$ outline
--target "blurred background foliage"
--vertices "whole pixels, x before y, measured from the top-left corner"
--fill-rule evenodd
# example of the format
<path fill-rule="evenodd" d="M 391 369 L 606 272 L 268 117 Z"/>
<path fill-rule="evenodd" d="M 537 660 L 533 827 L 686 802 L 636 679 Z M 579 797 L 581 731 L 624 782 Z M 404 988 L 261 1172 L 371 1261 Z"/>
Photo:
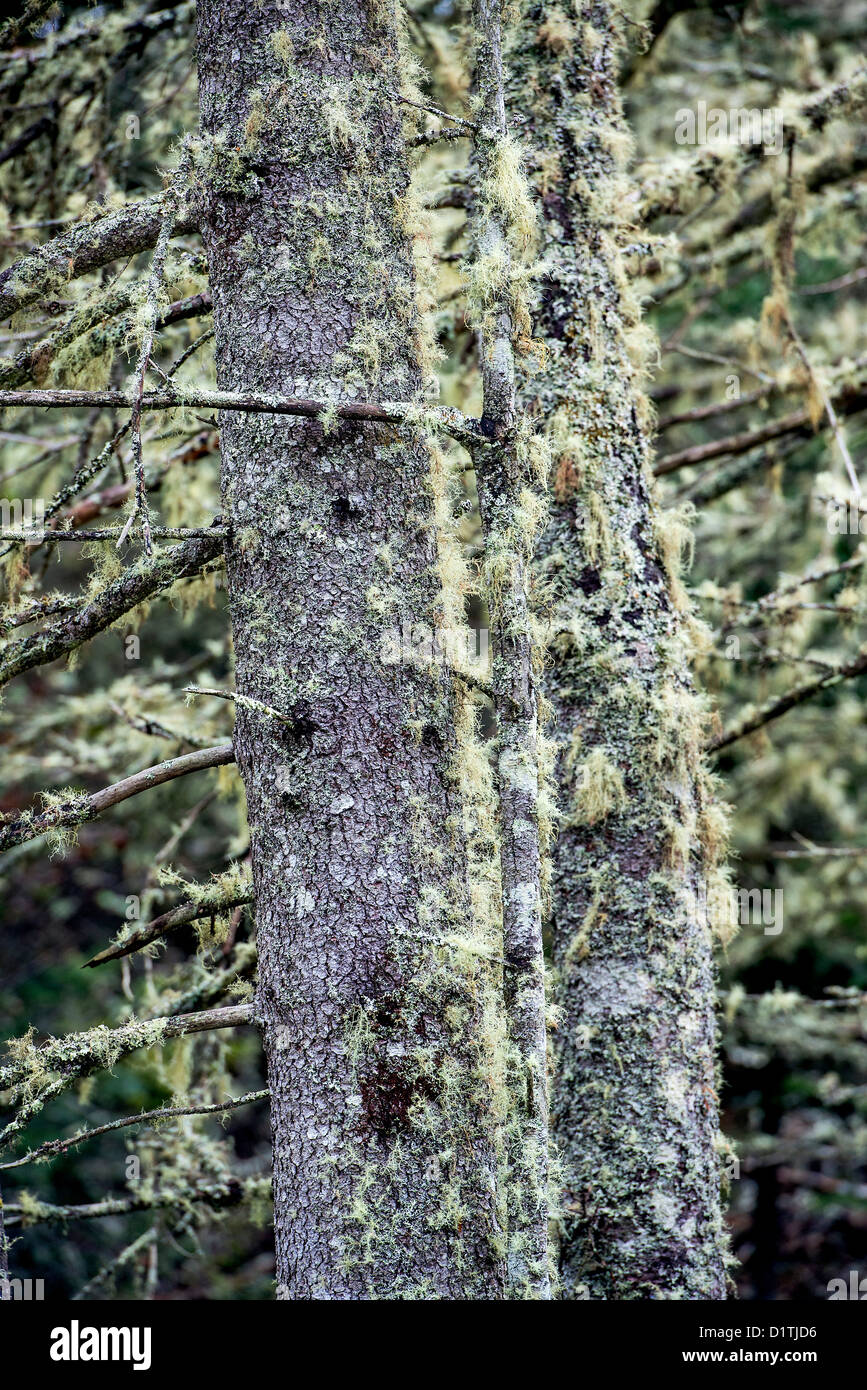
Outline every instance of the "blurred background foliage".
<path fill-rule="evenodd" d="M 634 0 L 624 12 L 624 102 L 635 140 L 636 275 L 660 346 L 649 366 L 664 504 L 694 511 L 691 587 L 710 634 L 697 674 L 718 705 L 718 729 L 734 729 L 748 712 L 859 655 L 864 640 L 867 570 L 861 533 L 841 530 L 831 499 L 851 496 L 841 441 L 860 471 L 864 458 L 867 291 L 867 138 L 862 117 L 847 112 L 814 128 L 798 114 L 815 94 L 858 75 L 867 25 L 865 0 L 738 1 Z M 720 752 L 716 760 L 732 815 L 733 878 L 740 889 L 782 890 L 783 921 L 746 923 L 720 957 L 723 1127 L 738 1152 L 729 1219 L 742 1299 L 825 1299 L 829 1280 L 867 1269 L 867 1004 L 865 675 L 828 687 Z M 83 826 L 72 844 L 26 843 L 0 858 L 0 1036 L 55 1035 L 187 1007 L 221 971 L 222 999 L 246 997 L 253 965 L 247 909 L 172 935 L 155 958 L 141 953 L 90 971 L 81 967 L 136 915 L 145 920 L 186 899 L 181 879 L 201 884 L 245 859 L 248 847 L 242 787 L 233 767 L 172 781 Z M 197 120 L 193 5 L 111 3 L 50 9 L 32 0 L 33 20 L 0 53 L 0 240 L 5 265 L 79 220 L 156 192 Z M 253 1202 L 218 1214 L 183 1199 L 191 1174 L 254 1176 L 268 1171 L 267 1106 L 259 1102 L 220 1118 L 184 1119 L 111 1133 L 45 1162 L 0 1171 L 4 1199 L 83 1205 L 149 1188 L 178 1194 L 164 1211 L 10 1227 L 12 1273 L 46 1279 L 49 1297 L 271 1298 L 274 1284 L 268 1214 Z M 229 703 L 183 695 L 185 685 L 231 686 L 232 657 L 219 567 L 101 635 L 72 662 L 35 669 L 8 686 L 0 714 L 6 814 L 67 786 L 94 790 L 151 763 L 230 736 Z M 51 1139 L 184 1097 L 206 1104 L 265 1086 L 255 1035 L 239 1030 L 187 1038 L 130 1058 L 42 1110 L 12 1158 Z M 0 326 L 0 377 L 85 305 L 111 303 L 95 326 L 39 361 L 28 379 L 45 386 L 124 384 L 135 362 L 145 254 L 57 287 L 57 295 Z M 463 317 L 466 141 L 416 142 L 415 183 L 430 215 L 424 242 L 440 344 L 442 398 L 470 412 L 478 402 L 473 340 Z M 46 499 L 101 450 L 118 425 L 109 411 L 14 411 L 0 417 L 3 496 Z M 180 411 L 146 418 L 144 448 L 155 523 L 207 526 L 219 509 L 218 441 L 215 421 Z M 64 605 L 120 568 L 113 546 L 60 544 L 6 552 L 4 639 L 21 636 L 30 604 Z M 411 4 L 407 28 L 437 104 L 460 112 L 467 93 L 460 10 L 453 0 Z M 798 137 L 780 152 L 678 144 L 678 111 L 706 108 L 784 111 Z M 196 233 L 171 243 L 164 303 L 186 308 L 159 336 L 155 360 L 164 372 L 207 331 L 206 277 Z M 123 443 L 65 511 L 69 525 L 116 525 L 130 504 L 131 461 Z M 479 548 L 475 493 L 468 479 L 453 522 L 471 555 Z M 179 381 L 213 384 L 210 343 L 205 337 L 180 370 Z M 798 410 L 808 417 L 769 440 L 750 437 Z M 485 626 L 484 607 L 471 600 L 470 623 Z M 436 132 L 440 123 L 426 115 L 413 129 Z M 836 402 L 837 432 L 829 426 L 827 399 Z M 562 8 L 539 4 L 540 24 Z"/>

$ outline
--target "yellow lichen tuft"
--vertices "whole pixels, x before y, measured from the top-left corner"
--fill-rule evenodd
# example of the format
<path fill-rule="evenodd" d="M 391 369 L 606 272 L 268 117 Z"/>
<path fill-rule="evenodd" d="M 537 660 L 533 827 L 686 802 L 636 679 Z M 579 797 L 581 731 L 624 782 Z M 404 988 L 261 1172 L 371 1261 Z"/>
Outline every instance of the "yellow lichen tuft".
<path fill-rule="evenodd" d="M 623 776 L 603 748 L 594 748 L 583 761 L 577 771 L 577 783 L 572 797 L 573 821 L 578 824 L 593 825 L 614 813 L 625 809 L 628 803 Z"/>

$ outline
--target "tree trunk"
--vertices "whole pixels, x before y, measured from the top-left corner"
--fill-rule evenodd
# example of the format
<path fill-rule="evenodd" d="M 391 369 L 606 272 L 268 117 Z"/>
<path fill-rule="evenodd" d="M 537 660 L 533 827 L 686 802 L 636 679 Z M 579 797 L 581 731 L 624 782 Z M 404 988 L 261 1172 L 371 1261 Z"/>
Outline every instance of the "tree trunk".
<path fill-rule="evenodd" d="M 484 553 L 483 571 L 491 625 L 493 700 L 496 718 L 505 1003 L 512 1116 L 508 1134 L 508 1277 L 511 1297 L 550 1299 L 549 1210 L 549 1119 L 545 965 L 542 928 L 537 673 L 529 603 L 528 570 L 537 527 L 520 523 L 537 505 L 532 488 L 540 481 L 532 475 L 525 447 L 510 443 L 475 451 L 474 461 Z M 471 311 L 477 334 L 484 418 L 495 432 L 515 429 L 516 393 L 513 342 L 516 336 L 512 259 L 522 243 L 502 190 L 501 163 L 510 153 L 504 102 L 500 0 L 472 0 L 474 46 L 473 105 L 479 126 L 474 149 L 474 216 L 475 264 L 497 265 L 498 272 L 483 294 L 470 292 Z"/>
<path fill-rule="evenodd" d="M 225 413 L 221 422 L 224 519 L 235 531 L 226 557 L 239 693 L 284 715 L 285 722 L 239 700 L 234 741 L 249 804 L 259 957 L 258 1003 L 271 1090 L 278 1298 L 494 1298 L 503 1296 L 503 1235 L 497 1201 L 498 1057 L 502 1050 L 501 984 L 493 916 L 468 878 L 462 786 L 472 781 L 473 755 L 463 694 L 442 662 L 404 659 L 398 637 L 406 624 L 440 625 L 448 608 L 438 573 L 434 513 L 440 481 L 423 433 L 382 425 Z M 341 5 L 205 0 L 199 6 L 202 221 L 214 300 L 218 387 L 324 399 L 422 400 L 422 349 L 411 250 L 412 209 L 398 103 L 401 62 L 394 12 L 356 0 Z"/>
<path fill-rule="evenodd" d="M 715 987 L 711 936 L 702 892 L 723 828 L 700 759 L 704 717 L 689 677 L 690 618 L 676 571 L 684 526 L 657 509 L 648 467 L 649 412 L 633 362 L 643 343 L 638 307 L 628 287 L 620 248 L 640 235 L 628 224 L 629 188 L 620 171 L 627 138 L 617 91 L 613 6 L 593 0 L 575 21 L 544 5 L 530 5 L 515 30 L 508 60 L 517 109 L 524 109 L 543 224 L 541 256 L 547 260 L 536 330 L 546 349 L 543 370 L 523 381 L 523 402 L 547 421 L 554 457 L 553 511 L 540 549 L 537 578 L 552 617 L 547 693 L 553 705 L 562 821 L 553 871 L 553 946 L 561 1009 L 551 1116 L 565 1178 L 561 1232 L 561 1277 L 567 1298 L 724 1298 L 725 1289 L 715 1084 Z"/>

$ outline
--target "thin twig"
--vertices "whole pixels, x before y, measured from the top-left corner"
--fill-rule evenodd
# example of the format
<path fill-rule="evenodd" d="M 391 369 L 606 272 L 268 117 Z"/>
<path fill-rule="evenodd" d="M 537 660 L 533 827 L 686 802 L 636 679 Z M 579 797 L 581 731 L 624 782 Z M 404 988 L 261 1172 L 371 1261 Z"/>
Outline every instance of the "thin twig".
<path fill-rule="evenodd" d="M 867 671 L 867 646 L 855 658 L 834 668 L 814 681 L 808 682 L 768 701 L 756 711 L 745 716 L 733 726 L 708 742 L 708 751 L 718 752 L 747 735 L 766 725 L 812 697 L 846 680 L 860 675 Z"/>
<path fill-rule="evenodd" d="M 147 1248 L 156 1230 L 156 1226 L 151 1226 L 122 1250 L 119 1255 L 102 1267 L 96 1275 L 71 1296 L 71 1301 L 81 1301 L 86 1299 L 91 1292 L 105 1282 L 115 1273 L 126 1265 L 138 1255 L 141 1250 Z"/>
<path fill-rule="evenodd" d="M 47 1141 L 23 1156 L 0 1164 L 0 1170 L 16 1168 L 46 1158 L 54 1157 L 66 1153 L 69 1149 L 108 1133 L 133 1126 L 182 1117 L 222 1113 L 268 1098 L 268 1088 L 248 1093 L 238 1098 L 207 1105 L 158 1108 L 135 1115 L 121 1118 L 65 1138 Z"/>
<path fill-rule="evenodd" d="M 234 702 L 252 710 L 263 713 L 280 722 L 291 726 L 295 721 L 292 716 L 286 714 L 264 703 L 230 690 L 192 686 L 184 687 L 184 693 L 191 695 L 200 695 L 214 697 Z"/>
<path fill-rule="evenodd" d="M 396 93 L 393 99 L 401 103 L 449 121 L 473 131 L 478 129 L 477 124 L 470 120 L 452 114 L 432 104 L 418 102 Z"/>

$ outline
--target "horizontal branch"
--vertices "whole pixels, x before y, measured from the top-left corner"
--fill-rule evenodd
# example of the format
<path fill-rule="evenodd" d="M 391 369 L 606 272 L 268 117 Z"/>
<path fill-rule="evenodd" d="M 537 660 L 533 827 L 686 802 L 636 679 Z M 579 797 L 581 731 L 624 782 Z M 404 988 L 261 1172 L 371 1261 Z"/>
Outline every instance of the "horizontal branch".
<path fill-rule="evenodd" d="M 393 98 L 401 103 L 449 121 L 472 132 L 478 129 L 477 123 L 459 116 L 454 115 L 439 107 L 430 104 L 417 102 L 399 94 Z"/>
<path fill-rule="evenodd" d="M 30 1078 L 35 1058 L 40 1073 L 55 1071 L 74 1078 L 85 1074 L 85 1066 L 95 1070 L 109 1069 L 118 1058 L 142 1047 L 151 1047 L 168 1039 L 187 1034 L 250 1023 L 252 1019 L 252 1006 L 247 1003 L 224 1008 L 171 1016 L 154 1020 L 132 1020 L 113 1029 L 104 1026 L 58 1039 L 53 1037 L 41 1046 L 23 1049 L 13 1041 L 14 1059 L 0 1069 L 0 1090 L 6 1090 Z"/>
<path fill-rule="evenodd" d="M 217 1211 L 241 1205 L 247 1198 L 270 1195 L 271 1177 L 258 1176 L 244 1179 L 228 1178 L 225 1182 L 194 1186 L 179 1192 L 170 1188 L 122 1198 L 111 1198 L 93 1203 L 78 1205 L 57 1205 L 34 1201 L 28 1205 L 12 1203 L 3 1207 L 7 1225 L 24 1225 L 64 1223 L 73 1220 L 126 1215 L 145 1210 L 185 1207 L 190 1203 L 201 1203 Z"/>
<path fill-rule="evenodd" d="M 268 1098 L 270 1091 L 266 1088 L 227 1101 L 206 1105 L 196 1105 L 160 1108 L 121 1118 L 65 1138 L 50 1140 L 20 1157 L 0 1164 L 0 1170 L 12 1169 L 37 1161 L 61 1155 L 85 1142 L 120 1129 L 182 1117 L 217 1114 L 227 1112 Z"/>
<path fill-rule="evenodd" d="M 148 789 L 189 773 L 232 763 L 235 759 L 233 745 L 229 743 L 190 752 L 142 770 L 96 793 L 77 795 L 49 807 L 40 815 L 25 813 L 0 824 L 0 852 L 33 839 L 52 830 L 75 827 L 90 821 L 105 810 Z"/>
<path fill-rule="evenodd" d="M 0 1133 L 0 1146 L 7 1144 L 51 1100 L 64 1093 L 80 1079 L 112 1068 L 117 1061 L 135 1051 L 160 1045 L 173 1038 L 201 1032 L 250 1024 L 254 1018 L 252 1004 L 241 1004 L 148 1020 L 133 1020 L 114 1029 L 101 1026 L 86 1032 L 49 1040 L 39 1048 L 28 1045 L 27 1040 L 14 1040 L 9 1045 L 13 1059 L 0 1070 L 0 1089 L 13 1091 L 13 1105 L 19 1094 L 23 1102 L 15 1116 Z"/>
<path fill-rule="evenodd" d="M 130 432 L 132 423 L 131 417 L 114 432 L 97 455 L 78 466 L 71 479 L 60 488 L 45 508 L 44 519 L 48 520 L 58 514 L 66 504 L 109 464 L 115 454 L 122 439 Z M 169 368 L 167 375 L 169 380 L 208 335 L 202 334 L 182 353 Z M 186 444 L 180 451 L 175 451 L 169 458 L 169 465 L 175 458 L 183 463 L 192 461 L 201 456 L 201 451 L 194 448 L 190 457 Z M 74 521 L 80 509 L 76 506 L 70 513 Z M 127 485 L 129 492 L 134 488 L 134 481 L 130 479 Z M 79 516 L 79 520 L 88 519 L 84 516 Z"/>
<path fill-rule="evenodd" d="M 758 428 L 686 448 L 662 457 L 656 464 L 653 471 L 656 476 L 663 476 L 687 467 L 694 466 L 724 455 L 737 456 L 782 436 L 799 431 L 811 431 L 813 427 L 808 410 L 804 408 L 771 421 Z"/>
<path fill-rule="evenodd" d="M 297 721 L 297 717 L 280 711 L 260 701 L 231 690 L 208 688 L 190 685 L 184 688 L 184 693 L 191 697 L 199 695 L 217 698 L 232 702 L 253 712 L 257 712 L 291 727 Z"/>
<path fill-rule="evenodd" d="M 156 391 L 143 394 L 141 405 L 143 411 L 189 408 L 236 411 L 246 413 L 269 413 L 314 419 L 326 419 L 332 414 L 338 418 L 365 423 L 415 424 L 432 429 L 440 429 L 462 442 L 489 444 L 505 436 L 491 422 L 470 417 L 451 407 L 424 407 L 414 403 L 390 402 L 325 402 L 293 397 L 283 397 L 254 393 L 197 390 L 185 388 L 181 391 Z M 57 390 L 0 391 L 0 409 L 24 407 L 66 409 L 81 407 L 116 409 L 132 408 L 135 400 L 131 394 L 113 390 Z"/>
<path fill-rule="evenodd" d="M 180 904 L 148 922 L 142 923 L 123 936 L 122 940 L 111 945 L 86 962 L 84 968 L 95 967 L 133 953 L 154 941 L 185 926 L 194 921 L 226 911 L 253 901 L 253 887 L 249 891 L 227 895 L 218 892 L 200 897 L 197 901 Z"/>
<path fill-rule="evenodd" d="M 798 434 L 809 435 L 816 431 L 808 409 L 803 408 L 771 421 L 758 428 L 686 448 L 664 456 L 656 463 L 654 470 L 655 476 L 663 476 L 689 466 L 694 466 L 722 456 L 734 457 L 748 452 L 764 444 L 787 435 Z M 867 408 L 867 388 L 863 381 L 842 385 L 830 396 L 841 415 L 849 416 Z"/>
<path fill-rule="evenodd" d="M 760 448 L 726 461 L 718 468 L 708 468 L 676 493 L 677 498 L 692 501 L 697 507 L 709 505 L 749 480 L 763 469 L 787 459 L 805 445 L 806 440 L 795 434 L 768 450 Z"/>
<path fill-rule="evenodd" d="M 775 720 L 812 697 L 846 680 L 860 675 L 867 671 L 867 646 L 855 658 L 831 670 L 824 675 L 791 690 L 782 696 L 773 698 L 754 711 L 748 714 L 719 736 L 709 741 L 707 748 L 709 752 L 717 752 L 729 746 L 736 741 Z"/>
<path fill-rule="evenodd" d="M 794 860 L 854 858 L 860 858 L 867 855 L 867 847 L 819 845 L 806 842 L 803 847 L 798 849 L 769 847 L 766 852 L 768 857 L 784 860 Z M 759 858 L 765 856 L 757 854 L 746 856 L 741 850 L 741 857 Z"/>
<path fill-rule="evenodd" d="M 678 425 L 695 423 L 735 411 L 757 403 L 765 399 L 779 389 L 773 386 L 759 388 L 736 398 L 716 401 L 681 412 L 658 418 L 655 434 L 659 435 Z"/>
<path fill-rule="evenodd" d="M 43 631 L 9 644 L 0 657 L 0 686 L 22 673 L 66 655 L 109 627 L 125 614 L 179 580 L 193 576 L 221 552 L 223 541 L 221 532 L 203 538 L 183 542 L 153 560 L 140 562 L 111 583 L 82 608 L 60 619 Z"/>
<path fill-rule="evenodd" d="M 861 282 L 867 277 L 867 266 L 862 266 L 852 271 L 825 282 L 808 285 L 798 285 L 794 288 L 798 294 L 804 296 L 812 296 L 832 294 Z"/>
<path fill-rule="evenodd" d="M 63 349 L 87 332 L 129 308 L 132 296 L 132 286 L 123 285 L 103 297 L 78 307 L 62 325 L 44 336 L 40 335 L 35 343 L 19 352 L 13 360 L 0 363 L 0 389 L 17 389 L 33 378 L 38 382 L 46 377 L 51 364 Z"/>
<path fill-rule="evenodd" d="M 58 542 L 82 543 L 97 542 L 118 542 L 124 535 L 124 529 L 119 527 L 65 531 L 52 529 L 40 530 L 31 530 L 25 527 L 0 528 L 0 540 L 23 542 L 35 546 Z M 150 533 L 153 540 L 185 540 L 216 536 L 224 539 L 230 533 L 226 527 L 152 527 Z"/>

